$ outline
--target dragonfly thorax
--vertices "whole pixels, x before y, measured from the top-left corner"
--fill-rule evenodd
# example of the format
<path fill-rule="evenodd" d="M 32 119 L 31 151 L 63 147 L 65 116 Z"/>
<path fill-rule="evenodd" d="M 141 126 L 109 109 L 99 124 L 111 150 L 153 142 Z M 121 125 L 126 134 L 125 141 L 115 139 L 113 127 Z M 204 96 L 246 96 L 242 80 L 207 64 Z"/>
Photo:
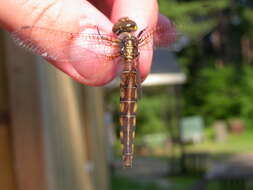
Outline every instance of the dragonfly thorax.
<path fill-rule="evenodd" d="M 121 51 L 121 56 L 126 60 L 132 60 L 139 56 L 138 45 L 138 40 L 135 36 L 130 34 L 126 32 L 119 35 L 119 38 L 121 42 L 121 48 L 120 53 Z"/>

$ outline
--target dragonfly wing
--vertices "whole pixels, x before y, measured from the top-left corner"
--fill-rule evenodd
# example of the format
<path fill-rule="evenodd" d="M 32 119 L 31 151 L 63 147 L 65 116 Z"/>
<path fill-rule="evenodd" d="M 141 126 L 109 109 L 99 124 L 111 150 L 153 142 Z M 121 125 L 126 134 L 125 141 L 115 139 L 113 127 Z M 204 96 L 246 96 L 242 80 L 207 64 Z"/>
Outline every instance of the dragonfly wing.
<path fill-rule="evenodd" d="M 148 29 L 141 34 L 139 38 L 139 46 L 140 50 L 152 50 L 153 48 L 164 47 L 168 47 L 173 43 L 176 41 L 178 35 L 176 29 L 176 25 L 172 22 L 167 19 L 159 19 L 157 26 L 154 28 Z"/>
<path fill-rule="evenodd" d="M 40 27 L 24 26 L 17 30 L 12 33 L 12 37 L 18 46 L 22 47 L 31 52 L 41 56 L 51 61 L 65 62 L 69 62 L 69 55 L 71 48 L 75 48 L 73 45 L 77 40 L 85 42 L 86 48 L 90 50 L 97 50 L 100 48 L 99 52 L 107 57 L 107 56 L 112 57 L 115 51 L 111 50 L 117 48 L 118 44 L 115 42 L 116 40 L 112 35 L 100 34 L 99 31 L 103 31 L 95 26 L 89 26 L 81 33 L 68 32 L 57 30 Z"/>
<path fill-rule="evenodd" d="M 162 17 L 159 19 L 156 27 L 154 31 L 154 46 L 157 47 L 168 47 L 173 43 L 176 41 L 178 35 L 176 29 L 176 24 L 171 21 Z"/>
<path fill-rule="evenodd" d="M 142 80 L 140 70 L 140 60 L 139 58 L 141 57 L 139 57 L 134 60 L 134 64 L 136 68 L 136 78 L 137 92 L 137 96 L 138 100 L 141 99 L 142 95 L 142 85 L 141 87 Z"/>
<path fill-rule="evenodd" d="M 141 77 L 140 70 L 138 67 L 137 72 L 137 88 L 138 92 L 137 90 L 138 96 L 139 101 L 142 97 L 142 88 L 141 84 L 142 82 Z"/>
<path fill-rule="evenodd" d="M 87 79 L 94 84 L 101 84 L 98 82 L 96 83 L 94 80 L 106 82 L 110 81 L 114 77 L 117 67 L 119 47 L 117 41 L 113 36 L 102 33 L 102 30 L 95 27 L 90 27 L 79 33 L 75 33 L 56 30 L 38 27 L 25 26 L 12 33 L 12 36 L 18 45 L 33 53 L 41 56 L 50 61 L 61 70 L 66 71 L 66 67 L 76 73 L 73 77 L 78 79 L 80 77 Z"/>
<path fill-rule="evenodd" d="M 20 47 L 23 48 L 28 51 L 41 56 L 47 59 L 54 60 L 56 59 L 56 57 L 52 55 L 49 55 L 48 52 L 47 48 L 45 46 L 44 48 L 39 46 L 38 44 L 40 43 L 41 39 L 34 40 L 36 39 L 34 38 L 38 35 L 38 31 L 41 29 L 35 28 L 33 33 L 32 31 L 34 27 L 25 26 L 11 33 L 11 36 L 16 44 Z M 50 43 L 50 39 L 46 38 L 43 38 L 43 41 L 45 41 L 45 43 Z M 51 46 L 55 46 L 53 42 Z M 46 32 L 45 30 L 44 32 Z M 43 32 L 43 29 L 42 30 Z"/>

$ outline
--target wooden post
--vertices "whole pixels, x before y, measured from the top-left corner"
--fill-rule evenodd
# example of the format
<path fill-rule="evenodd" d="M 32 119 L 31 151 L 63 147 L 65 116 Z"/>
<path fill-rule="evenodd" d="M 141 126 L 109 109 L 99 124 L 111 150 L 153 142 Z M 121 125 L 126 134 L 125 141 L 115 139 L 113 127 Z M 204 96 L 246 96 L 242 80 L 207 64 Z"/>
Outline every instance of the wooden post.
<path fill-rule="evenodd" d="M 86 87 L 84 91 L 85 97 L 85 119 L 87 135 L 90 136 L 90 142 L 89 147 L 90 153 L 89 157 L 93 163 L 93 177 L 94 181 L 95 189 L 108 190 L 109 188 L 109 183 L 108 176 L 109 176 L 107 159 L 106 152 L 106 135 L 104 121 L 104 112 L 103 95 L 102 88 Z"/>
<path fill-rule="evenodd" d="M 34 65 L 35 57 L 25 52 L 13 44 L 6 34 L 5 37 L 5 60 L 7 67 L 7 72 L 9 88 L 11 126 L 14 163 L 14 169 L 18 190 L 47 190 L 45 174 L 44 154 L 43 149 L 42 136 L 41 113 L 39 109 L 40 105 L 38 90 L 39 89 L 37 77 L 36 78 L 37 73 L 36 64 Z"/>
<path fill-rule="evenodd" d="M 0 176 L 0 187 L 6 190 L 16 190 L 16 182 L 14 176 L 14 172 L 12 162 L 13 159 L 12 154 L 11 139 L 10 132 L 9 111 L 8 91 L 7 86 L 7 82 L 4 57 L 3 37 L 3 33 L 4 32 L 0 31 L 0 169 L 1 167 Z"/>
<path fill-rule="evenodd" d="M 84 125 L 82 111 L 83 104 L 82 99 L 82 86 L 63 73 L 57 70 L 52 66 L 40 60 L 39 67 L 39 76 L 41 88 L 42 109 L 44 132 L 44 136 L 46 144 L 46 153 L 48 164 L 47 166 L 49 186 L 49 190 L 92 190 L 93 186 L 90 173 L 85 169 L 88 164 L 87 159 L 87 148 L 83 138 L 84 136 L 83 131 Z"/>

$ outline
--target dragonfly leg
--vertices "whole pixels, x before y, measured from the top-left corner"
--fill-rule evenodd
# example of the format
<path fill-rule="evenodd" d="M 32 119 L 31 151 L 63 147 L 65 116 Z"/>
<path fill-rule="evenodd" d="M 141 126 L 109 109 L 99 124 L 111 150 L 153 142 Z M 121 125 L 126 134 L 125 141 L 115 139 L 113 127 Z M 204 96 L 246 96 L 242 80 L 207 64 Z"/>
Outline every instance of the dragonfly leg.
<path fill-rule="evenodd" d="M 101 34 L 99 29 L 98 26 L 96 26 L 97 30 L 98 33 L 101 38 L 101 39 L 115 43 L 118 45 L 120 42 L 120 41 L 121 40 L 115 39 L 108 38 Z"/>
<path fill-rule="evenodd" d="M 139 32 L 139 35 L 138 33 L 137 38 L 140 38 L 143 33 L 147 30 L 147 27 L 145 28 Z"/>

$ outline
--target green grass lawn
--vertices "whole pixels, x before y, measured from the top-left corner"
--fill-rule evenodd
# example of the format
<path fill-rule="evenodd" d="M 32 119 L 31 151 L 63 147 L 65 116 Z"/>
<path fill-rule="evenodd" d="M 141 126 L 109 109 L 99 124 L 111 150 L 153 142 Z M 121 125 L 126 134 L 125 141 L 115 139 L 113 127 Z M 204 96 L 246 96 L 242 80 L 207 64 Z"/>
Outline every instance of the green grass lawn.
<path fill-rule="evenodd" d="M 169 177 L 169 181 L 173 184 L 173 190 L 187 190 L 195 183 L 200 179 L 197 177 L 192 176 L 188 176 L 184 175 L 186 176 L 181 176 Z"/>
<path fill-rule="evenodd" d="M 142 184 L 135 182 L 132 181 L 124 177 L 113 176 L 111 182 L 112 186 L 111 190 L 165 190 L 160 188 L 154 184 Z M 200 178 L 199 177 L 183 175 L 184 176 L 181 176 L 169 177 L 168 180 L 172 185 L 170 189 L 173 190 L 189 190 L 196 182 L 200 180 Z M 218 183 L 214 181 L 207 184 L 206 190 L 218 190 L 219 185 Z"/>
<path fill-rule="evenodd" d="M 246 153 L 253 152 L 253 148 L 252 150 L 253 144 L 253 131 L 249 130 L 250 131 L 246 131 L 240 135 L 230 135 L 228 136 L 226 141 L 222 143 L 215 142 L 215 141 L 210 138 L 209 138 L 203 142 L 198 144 L 188 146 L 187 149 L 188 151 L 193 152 L 203 152 L 201 151 L 207 152 L 207 151 L 214 154 L 223 154 L 221 153 L 227 154 L 231 154 Z"/>
<path fill-rule="evenodd" d="M 169 180 L 174 184 L 172 189 L 170 190 L 189 190 L 195 183 L 200 181 L 202 179 L 199 177 L 187 175 L 182 175 L 184 176 L 170 177 Z M 219 186 L 218 182 L 214 181 L 210 182 L 208 182 L 208 183 L 205 190 L 219 190 Z"/>
<path fill-rule="evenodd" d="M 111 180 L 111 184 L 112 186 L 111 190 L 161 190 L 157 185 L 153 184 L 144 184 L 136 182 L 133 181 L 126 178 L 127 177 L 112 176 Z"/>

